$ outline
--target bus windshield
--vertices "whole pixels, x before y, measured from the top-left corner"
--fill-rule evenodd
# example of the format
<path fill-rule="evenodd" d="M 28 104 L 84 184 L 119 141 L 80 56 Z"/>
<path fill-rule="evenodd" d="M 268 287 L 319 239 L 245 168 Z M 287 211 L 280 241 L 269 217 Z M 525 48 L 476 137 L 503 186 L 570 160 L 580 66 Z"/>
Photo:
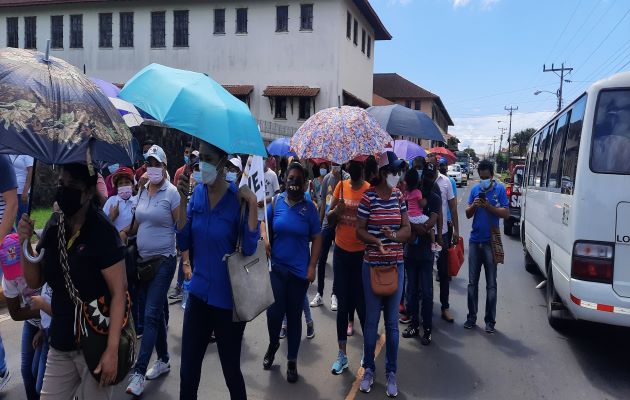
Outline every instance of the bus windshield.
<path fill-rule="evenodd" d="M 621 90 L 610 90 L 602 91 L 599 95 L 593 130 L 593 140 L 591 154 L 591 169 L 597 173 L 620 174 L 630 174 L 630 90 L 625 89 Z"/>

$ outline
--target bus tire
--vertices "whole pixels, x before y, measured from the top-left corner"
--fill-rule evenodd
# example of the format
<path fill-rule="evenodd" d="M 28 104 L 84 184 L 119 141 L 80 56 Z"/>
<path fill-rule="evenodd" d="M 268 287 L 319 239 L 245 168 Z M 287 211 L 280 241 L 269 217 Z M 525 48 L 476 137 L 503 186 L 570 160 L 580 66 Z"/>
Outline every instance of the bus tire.
<path fill-rule="evenodd" d="M 511 217 L 504 219 L 503 225 L 504 223 L 504 234 L 507 236 L 512 236 L 513 234 L 513 225 L 514 225 L 513 221 Z"/>
<path fill-rule="evenodd" d="M 525 270 L 531 274 L 536 275 L 541 275 L 541 272 L 538 266 L 533 259 L 529 253 L 525 248 L 524 251 L 524 258 Z"/>
<path fill-rule="evenodd" d="M 563 310 L 557 310 L 558 305 L 563 305 L 555 289 L 551 264 L 549 259 L 547 270 L 546 299 L 547 318 L 550 326 L 556 330 L 562 330 L 566 328 L 568 324 L 568 320 L 564 316 Z"/>

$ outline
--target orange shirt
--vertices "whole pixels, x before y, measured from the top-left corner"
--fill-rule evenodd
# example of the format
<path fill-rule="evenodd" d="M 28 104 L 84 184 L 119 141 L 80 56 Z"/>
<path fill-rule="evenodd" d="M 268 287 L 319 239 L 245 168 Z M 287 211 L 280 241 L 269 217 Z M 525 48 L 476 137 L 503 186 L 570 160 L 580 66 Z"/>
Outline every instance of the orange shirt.
<path fill-rule="evenodd" d="M 366 181 L 359 190 L 352 190 L 351 183 L 349 179 L 337 184 L 334 193 L 335 199 L 340 199 L 341 195 L 341 185 L 343 182 L 343 199 L 345 203 L 345 210 L 338 223 L 336 229 L 335 243 L 342 249 L 349 252 L 357 252 L 365 250 L 365 244 L 361 241 L 357 239 L 356 232 L 357 213 L 358 207 L 364 193 L 371 186 Z"/>

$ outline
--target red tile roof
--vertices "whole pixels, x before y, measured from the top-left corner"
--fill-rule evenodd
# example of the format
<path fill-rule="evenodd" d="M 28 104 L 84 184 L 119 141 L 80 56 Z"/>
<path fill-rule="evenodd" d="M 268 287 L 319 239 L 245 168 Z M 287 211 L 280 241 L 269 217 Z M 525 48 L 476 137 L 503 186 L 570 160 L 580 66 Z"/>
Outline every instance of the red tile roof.
<path fill-rule="evenodd" d="M 253 91 L 254 87 L 253 85 L 222 85 L 228 92 L 234 96 L 247 96 Z"/>
<path fill-rule="evenodd" d="M 282 96 L 291 97 L 314 97 L 318 95 L 320 91 L 320 88 L 313 88 L 305 86 L 268 86 L 263 92 L 263 96 L 270 97 Z"/>
<path fill-rule="evenodd" d="M 383 106 L 396 104 L 391 101 L 380 96 L 374 93 L 373 96 L 372 105 L 375 106 Z"/>

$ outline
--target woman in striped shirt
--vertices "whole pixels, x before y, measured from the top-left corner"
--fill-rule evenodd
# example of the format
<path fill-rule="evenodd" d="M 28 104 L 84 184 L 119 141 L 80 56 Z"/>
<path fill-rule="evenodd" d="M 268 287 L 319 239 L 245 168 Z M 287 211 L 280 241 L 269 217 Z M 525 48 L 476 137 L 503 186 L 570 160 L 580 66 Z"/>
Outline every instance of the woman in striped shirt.
<path fill-rule="evenodd" d="M 396 187 L 400 179 L 403 161 L 399 160 L 393 152 L 386 152 L 379 158 L 379 174 L 372 188 L 365 192 L 358 209 L 357 220 L 357 237 L 367 245 L 364 257 L 363 272 L 363 279 L 366 313 L 364 337 L 364 362 L 365 372 L 359 389 L 366 393 L 370 391 L 374 380 L 375 364 L 374 359 L 378 324 L 381 308 L 383 309 L 386 332 L 386 361 L 387 395 L 394 398 L 398 393 L 396 381 L 397 357 L 399 338 L 398 321 L 398 309 L 404 284 L 403 243 L 407 241 L 410 235 L 410 225 L 405 204 L 401 193 Z M 371 283 L 370 268 L 386 267 L 396 265 L 398 276 L 398 284 L 396 292 L 389 296 L 378 296 L 374 294 Z"/>

